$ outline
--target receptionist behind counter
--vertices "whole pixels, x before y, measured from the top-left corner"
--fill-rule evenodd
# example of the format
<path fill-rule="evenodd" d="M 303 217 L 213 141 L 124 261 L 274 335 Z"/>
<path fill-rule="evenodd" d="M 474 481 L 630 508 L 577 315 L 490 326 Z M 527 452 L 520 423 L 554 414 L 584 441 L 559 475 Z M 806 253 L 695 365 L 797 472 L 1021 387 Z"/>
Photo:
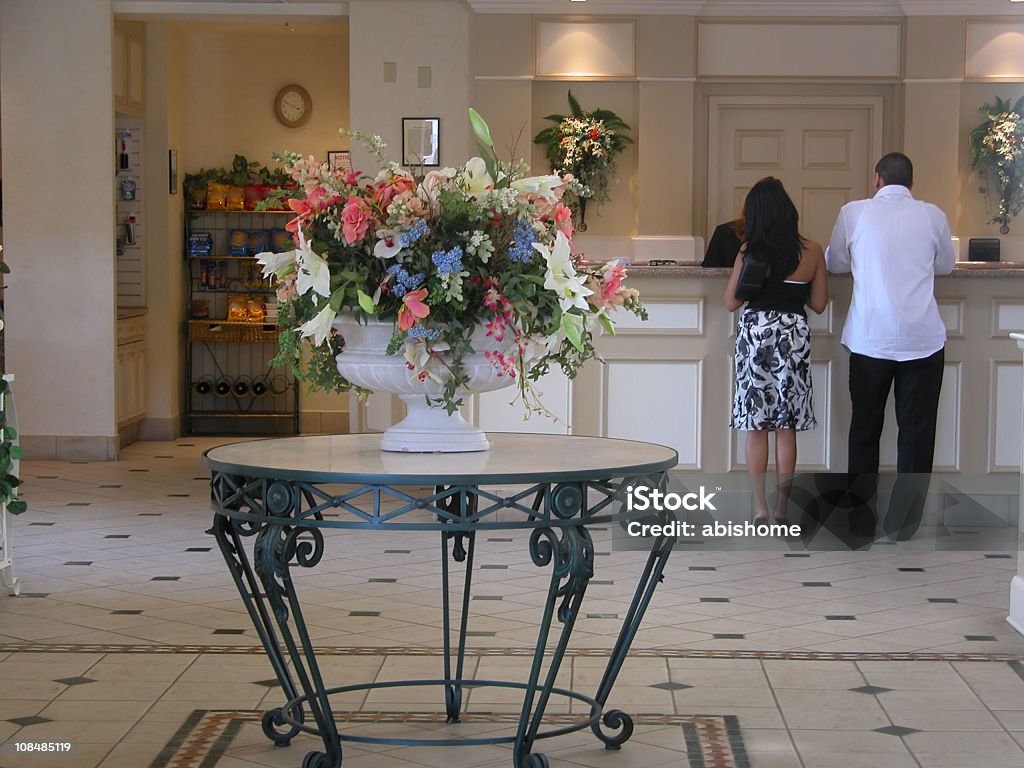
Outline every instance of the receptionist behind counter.
<path fill-rule="evenodd" d="M 709 242 L 705 256 L 701 266 L 705 268 L 732 268 L 741 245 L 744 232 L 743 219 L 742 218 L 718 225 L 715 229 Z"/>

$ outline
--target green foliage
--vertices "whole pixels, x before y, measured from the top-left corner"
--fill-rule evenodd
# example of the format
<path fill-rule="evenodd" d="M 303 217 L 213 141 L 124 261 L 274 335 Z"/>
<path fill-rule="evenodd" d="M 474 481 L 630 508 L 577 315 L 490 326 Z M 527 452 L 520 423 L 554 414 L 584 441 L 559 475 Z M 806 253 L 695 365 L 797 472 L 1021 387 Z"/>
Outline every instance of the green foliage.
<path fill-rule="evenodd" d="M 261 165 L 256 161 L 250 161 L 243 155 L 236 154 L 233 158 L 231 167 L 201 168 L 197 173 L 186 173 L 183 182 L 184 196 L 188 198 L 211 182 L 240 186 L 255 184 L 283 187 L 292 181 L 285 168 L 277 167 L 272 169 Z M 283 191 L 278 199 L 286 199 L 289 195 Z M 265 201 L 260 209 L 265 210 L 269 207 Z"/>
<path fill-rule="evenodd" d="M 7 425 L 6 402 L 11 396 L 11 388 L 8 381 L 0 379 L 0 394 L 4 399 L 5 408 L 0 411 L 0 503 L 7 504 L 7 510 L 12 514 L 20 514 L 27 509 L 27 503 L 19 498 L 17 488 L 22 484 L 22 480 L 15 474 L 15 461 L 22 459 L 22 449 L 14 445 L 17 434 L 15 430 Z"/>
<path fill-rule="evenodd" d="M 578 100 L 568 91 L 569 115 L 553 114 L 544 118 L 556 124 L 539 132 L 533 139 L 534 143 L 544 146 L 546 157 L 553 172 L 561 174 L 571 174 L 585 187 L 585 191 L 577 196 L 567 195 L 566 201 L 573 209 L 578 221 L 581 215 L 582 199 L 591 197 L 600 205 L 608 200 L 608 188 L 614 176 L 617 156 L 633 141 L 628 135 L 630 127 L 612 111 L 599 108 L 589 112 L 583 110 Z"/>
<path fill-rule="evenodd" d="M 1015 103 L 996 97 L 994 105 L 986 104 L 979 109 L 986 119 L 971 131 L 969 136 L 970 168 L 983 179 L 984 186 L 979 187 L 979 191 L 986 195 L 989 211 L 993 213 L 990 223 L 999 223 L 1004 234 L 1009 230 L 1008 223 L 1024 209 L 1024 101 L 1023 95 Z"/>

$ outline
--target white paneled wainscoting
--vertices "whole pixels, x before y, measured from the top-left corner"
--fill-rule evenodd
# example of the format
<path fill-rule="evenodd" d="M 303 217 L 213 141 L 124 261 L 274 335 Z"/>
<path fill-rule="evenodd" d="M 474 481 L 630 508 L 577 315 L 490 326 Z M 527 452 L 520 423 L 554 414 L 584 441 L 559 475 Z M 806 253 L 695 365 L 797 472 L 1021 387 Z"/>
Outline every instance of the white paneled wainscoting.
<path fill-rule="evenodd" d="M 593 435 L 643 440 L 673 446 L 680 454 L 680 469 L 717 473 L 743 469 L 743 438 L 728 427 L 734 385 L 733 354 L 735 315 L 726 311 L 721 300 L 728 271 L 670 267 L 632 267 L 631 284 L 640 290 L 650 313 L 647 323 L 623 315 L 616 336 L 602 336 L 598 344 L 603 363 L 588 363 L 573 382 L 556 370 L 537 383 L 546 407 L 556 419 L 534 414 L 527 420 L 512 388 L 468 399 L 465 415 L 486 430 Z M 961 265 L 953 275 L 936 279 L 936 292 L 948 334 L 935 457 L 935 470 L 975 475 L 1019 472 L 1021 458 L 1022 362 L 1009 332 L 1024 329 L 1024 269 L 977 270 Z M 830 277 L 831 300 L 823 315 L 810 314 L 817 428 L 799 435 L 799 469 L 844 472 L 846 468 L 849 417 L 848 354 L 839 342 L 849 303 L 851 282 L 848 276 Z M 383 430 L 401 416 L 402 404 L 396 400 L 374 395 L 367 405 L 354 407 L 356 430 Z M 883 471 L 895 469 L 896 422 L 890 400 L 880 452 Z"/>

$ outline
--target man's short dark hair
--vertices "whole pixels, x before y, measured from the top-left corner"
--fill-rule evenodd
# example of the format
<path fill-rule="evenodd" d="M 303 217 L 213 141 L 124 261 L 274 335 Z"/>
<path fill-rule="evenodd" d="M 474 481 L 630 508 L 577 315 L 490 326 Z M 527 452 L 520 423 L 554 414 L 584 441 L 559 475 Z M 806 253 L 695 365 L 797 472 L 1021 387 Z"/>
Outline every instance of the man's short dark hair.
<path fill-rule="evenodd" d="M 884 185 L 899 185 L 910 188 L 913 182 L 913 165 L 909 158 L 902 153 L 895 152 L 884 155 L 875 166 L 875 172 L 879 174 Z"/>

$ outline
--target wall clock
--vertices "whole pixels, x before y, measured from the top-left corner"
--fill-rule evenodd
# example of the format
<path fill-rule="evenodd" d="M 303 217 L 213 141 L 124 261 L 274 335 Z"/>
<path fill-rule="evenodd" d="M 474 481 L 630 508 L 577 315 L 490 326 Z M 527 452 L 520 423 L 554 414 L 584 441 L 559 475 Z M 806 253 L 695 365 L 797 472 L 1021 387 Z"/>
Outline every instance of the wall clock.
<path fill-rule="evenodd" d="M 274 100 L 274 113 L 279 122 L 288 127 L 300 127 L 308 121 L 312 111 L 312 100 L 307 90 L 299 85 L 290 83 L 279 90 Z"/>

